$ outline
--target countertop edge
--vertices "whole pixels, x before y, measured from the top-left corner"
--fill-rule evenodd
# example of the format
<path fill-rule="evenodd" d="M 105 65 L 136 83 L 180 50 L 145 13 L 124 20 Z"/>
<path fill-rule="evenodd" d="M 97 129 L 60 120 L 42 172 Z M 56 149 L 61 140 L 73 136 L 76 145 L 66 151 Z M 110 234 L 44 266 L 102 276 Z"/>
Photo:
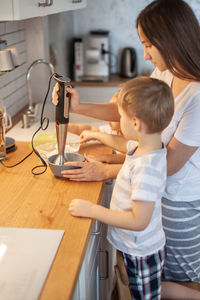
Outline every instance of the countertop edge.
<path fill-rule="evenodd" d="M 94 87 L 114 87 L 119 86 L 127 81 L 131 79 L 132 78 L 128 78 L 122 77 L 118 74 L 111 74 L 108 79 L 107 81 L 78 81 L 72 80 L 71 82 L 72 86 L 77 87 L 89 87 L 87 86 Z"/>

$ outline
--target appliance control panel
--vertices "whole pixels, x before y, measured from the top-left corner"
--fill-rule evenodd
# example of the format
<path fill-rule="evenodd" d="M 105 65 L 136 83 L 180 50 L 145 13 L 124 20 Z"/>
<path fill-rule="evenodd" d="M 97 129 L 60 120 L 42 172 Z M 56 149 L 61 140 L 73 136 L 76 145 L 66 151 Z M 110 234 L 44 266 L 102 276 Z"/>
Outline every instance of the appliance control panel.
<path fill-rule="evenodd" d="M 84 62 L 83 53 L 83 43 L 81 39 L 76 41 L 75 42 L 74 46 L 75 52 L 75 64 L 74 77 L 76 81 L 80 81 L 82 76 L 83 76 L 83 66 Z"/>

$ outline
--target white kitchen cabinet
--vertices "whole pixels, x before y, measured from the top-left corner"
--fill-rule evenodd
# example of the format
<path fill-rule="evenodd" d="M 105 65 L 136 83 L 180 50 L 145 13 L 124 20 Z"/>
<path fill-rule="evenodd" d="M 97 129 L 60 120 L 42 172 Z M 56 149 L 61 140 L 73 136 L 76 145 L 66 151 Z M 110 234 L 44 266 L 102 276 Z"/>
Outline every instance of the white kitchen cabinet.
<path fill-rule="evenodd" d="M 44 16 L 48 15 L 81 8 L 86 7 L 87 0 L 0 0 L 0 21 L 6 21 L 21 20 L 30 18 L 35 17 Z"/>
<path fill-rule="evenodd" d="M 78 280 L 73 297 L 73 300 L 110 300 L 111 295 L 114 281 L 115 250 L 113 248 L 108 242 L 106 238 L 107 229 L 107 225 L 101 223 L 95 220 L 94 223 L 88 244 L 84 260 L 81 269 Z M 104 188 L 103 194 L 101 200 L 101 204 L 106 207 L 109 207 L 110 198 L 112 193 L 113 184 L 109 181 L 105 183 Z"/>
<path fill-rule="evenodd" d="M 107 227 L 109 227 L 105 224 L 102 224 L 101 233 L 100 249 L 101 249 L 99 260 L 100 260 L 99 277 L 100 275 L 99 290 L 100 294 L 99 295 L 99 299 L 102 300 L 109 300 L 111 299 L 111 295 L 114 287 L 115 281 L 115 274 L 114 267 L 116 263 L 116 250 L 108 241 L 106 237 L 107 237 Z M 105 184 L 101 202 L 103 206 L 108 207 L 110 206 L 110 201 L 114 184 L 114 180 L 108 180 Z"/>
<path fill-rule="evenodd" d="M 95 221 L 93 227 L 90 237 L 87 249 L 83 263 L 81 269 L 78 280 L 73 298 L 73 300 L 99 300 L 99 258 L 100 238 L 101 226 L 103 225 L 97 221 Z"/>

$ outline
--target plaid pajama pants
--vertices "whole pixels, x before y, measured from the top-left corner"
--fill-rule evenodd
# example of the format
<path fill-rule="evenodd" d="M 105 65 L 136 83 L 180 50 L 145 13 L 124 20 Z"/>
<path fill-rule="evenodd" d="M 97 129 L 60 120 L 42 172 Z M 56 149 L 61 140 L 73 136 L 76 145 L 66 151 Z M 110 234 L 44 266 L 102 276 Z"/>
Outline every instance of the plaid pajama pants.
<path fill-rule="evenodd" d="M 163 249 L 152 255 L 144 257 L 135 257 L 128 254 L 123 253 L 130 284 L 130 289 L 134 300 L 159 300 L 161 296 L 161 283 L 162 271 L 164 263 L 165 257 L 165 249 Z"/>

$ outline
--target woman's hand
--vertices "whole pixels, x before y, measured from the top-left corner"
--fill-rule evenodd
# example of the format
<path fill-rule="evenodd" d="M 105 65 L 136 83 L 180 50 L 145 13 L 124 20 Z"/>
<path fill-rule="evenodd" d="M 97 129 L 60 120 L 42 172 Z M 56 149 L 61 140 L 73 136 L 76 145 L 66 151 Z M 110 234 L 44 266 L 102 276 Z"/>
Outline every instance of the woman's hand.
<path fill-rule="evenodd" d="M 107 164 L 97 161 L 96 162 L 96 157 L 86 156 L 87 161 L 83 162 L 66 162 L 65 165 L 79 167 L 79 169 L 63 170 L 62 173 L 64 177 L 70 179 L 68 180 L 77 181 L 101 181 L 109 179 L 115 179 L 122 166 L 120 163 L 115 163 L 113 159 L 113 164 Z"/>
<path fill-rule="evenodd" d="M 70 111 L 71 112 L 75 112 L 77 107 L 79 106 L 79 95 L 75 88 L 66 87 L 65 93 L 69 93 L 71 94 Z M 53 89 L 52 96 L 52 103 L 55 105 L 59 104 L 58 103 L 58 99 L 59 85 L 60 84 L 56 83 Z"/>
<path fill-rule="evenodd" d="M 69 206 L 69 210 L 70 212 L 73 216 L 86 217 L 91 217 L 91 212 L 93 204 L 89 201 L 81 199 L 73 199 L 70 204 Z"/>
<path fill-rule="evenodd" d="M 79 169 L 64 170 L 63 169 L 62 174 L 64 177 L 74 181 L 99 181 L 108 179 L 106 176 L 107 165 L 97 161 L 91 160 L 93 161 L 83 162 L 66 162 L 65 165 L 79 167 Z"/>

